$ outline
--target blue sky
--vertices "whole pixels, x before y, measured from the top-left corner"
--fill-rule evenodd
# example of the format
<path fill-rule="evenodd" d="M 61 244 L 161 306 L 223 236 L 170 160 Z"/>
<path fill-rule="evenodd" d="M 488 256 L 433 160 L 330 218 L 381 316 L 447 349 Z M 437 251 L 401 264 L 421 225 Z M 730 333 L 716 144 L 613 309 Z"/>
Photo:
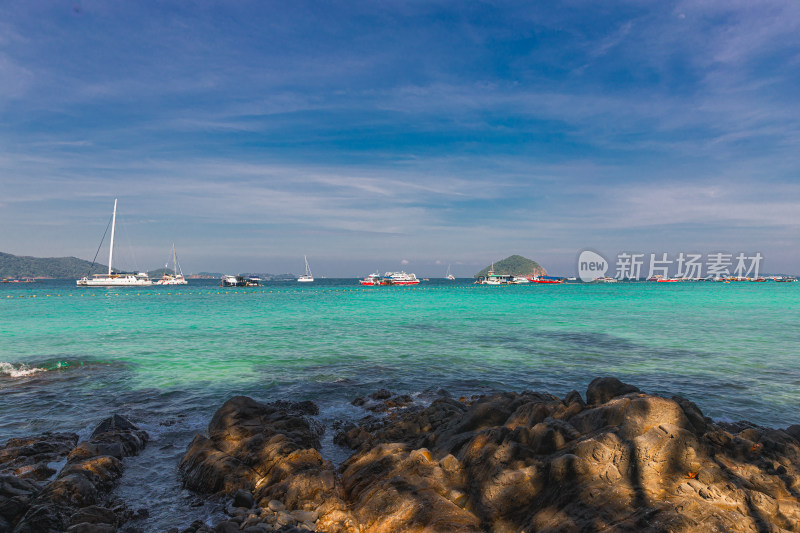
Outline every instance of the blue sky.
<path fill-rule="evenodd" d="M 654 252 L 762 252 L 767 270 L 797 272 L 800 225 L 800 3 L 794 1 L 584 2 L 143 2 L 35 1 L 4 3 L 0 32 L 0 251 L 32 256 L 93 256 L 117 196 L 120 215 L 120 267 L 154 268 L 164 263 L 174 240 L 186 271 L 301 271 L 306 253 L 318 275 L 351 276 L 400 268 L 426 275 L 442 275 L 449 263 L 457 275 L 469 276 L 491 261 L 516 253 L 536 259 L 553 273 L 573 274 L 579 250 Z"/>

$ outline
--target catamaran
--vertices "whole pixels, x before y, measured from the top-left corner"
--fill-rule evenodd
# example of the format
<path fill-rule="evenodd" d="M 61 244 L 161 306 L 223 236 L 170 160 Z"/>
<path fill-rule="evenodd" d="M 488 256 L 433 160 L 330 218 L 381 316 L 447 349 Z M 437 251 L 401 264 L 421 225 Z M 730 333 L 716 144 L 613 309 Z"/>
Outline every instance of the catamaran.
<path fill-rule="evenodd" d="M 77 286 L 86 287 L 100 287 L 111 286 L 115 287 L 144 286 L 151 286 L 153 283 L 149 278 L 146 273 L 113 273 L 112 266 L 116 218 L 117 202 L 115 198 L 112 220 L 108 270 L 108 274 L 94 274 L 92 278 L 86 276 L 76 281 Z"/>
<path fill-rule="evenodd" d="M 314 280 L 309 264 L 307 260 L 307 256 L 304 256 L 305 266 L 305 274 L 298 277 L 297 282 L 313 282 Z"/>
<path fill-rule="evenodd" d="M 157 285 L 185 285 L 189 282 L 185 279 L 179 264 L 178 265 L 174 242 L 172 246 L 173 264 L 173 273 L 171 274 L 165 272 L 162 278 L 155 283 Z M 168 268 L 166 264 L 164 268 Z"/>
<path fill-rule="evenodd" d="M 451 269 L 449 264 L 448 266 L 447 272 L 445 278 L 446 279 L 451 280 L 455 280 L 455 276 L 451 273 Z"/>

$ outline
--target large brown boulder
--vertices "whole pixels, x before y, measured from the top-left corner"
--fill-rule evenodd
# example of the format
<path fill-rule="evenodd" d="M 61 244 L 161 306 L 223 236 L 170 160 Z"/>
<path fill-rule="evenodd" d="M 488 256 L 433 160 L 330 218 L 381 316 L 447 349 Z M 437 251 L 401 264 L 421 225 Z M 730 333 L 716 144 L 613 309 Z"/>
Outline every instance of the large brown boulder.
<path fill-rule="evenodd" d="M 456 402 L 438 400 L 425 409 L 396 414 L 380 428 L 349 427 L 348 434 L 359 435 L 357 452 L 340 467 L 345 494 L 363 529 L 371 531 L 436 531 L 479 530 L 497 532 L 540 531 L 755 531 L 800 531 L 800 444 L 796 430 L 768 430 L 748 424 L 735 427 L 713 424 L 690 400 L 649 395 L 614 378 L 600 378 L 589 385 L 586 405 L 576 392 L 560 400 L 544 393 L 499 394 Z"/>
<path fill-rule="evenodd" d="M 317 530 L 347 533 L 357 531 L 357 526 L 341 496 L 341 487 L 332 464 L 323 459 L 319 452 L 322 427 L 311 417 L 319 412 L 312 402 L 297 403 L 285 402 L 262 403 L 245 396 L 237 396 L 227 401 L 217 410 L 208 426 L 208 435 L 196 435 L 179 466 L 186 487 L 199 492 L 233 496 L 238 494 L 239 501 L 249 501 L 240 491 L 253 493 L 253 502 L 264 512 L 260 519 L 271 525 L 283 523 L 289 525 L 298 522 L 298 517 L 306 519 L 313 517 Z"/>
<path fill-rule="evenodd" d="M 320 426 L 308 415 L 316 414 L 316 406 L 307 404 L 274 403 L 264 404 L 244 396 L 236 396 L 225 402 L 214 414 L 208 426 L 208 435 L 196 435 L 179 466 L 188 489 L 203 493 L 217 493 L 232 494 L 238 489 L 253 490 L 259 480 L 270 474 L 279 475 L 273 469 L 280 470 L 282 460 L 297 450 L 319 449 Z"/>

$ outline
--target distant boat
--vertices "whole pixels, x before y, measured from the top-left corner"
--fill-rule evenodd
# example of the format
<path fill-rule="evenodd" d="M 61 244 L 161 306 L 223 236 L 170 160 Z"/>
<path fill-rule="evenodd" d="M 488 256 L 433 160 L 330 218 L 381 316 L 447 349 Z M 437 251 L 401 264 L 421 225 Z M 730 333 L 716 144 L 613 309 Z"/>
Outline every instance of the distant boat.
<path fill-rule="evenodd" d="M 592 283 L 616 283 L 618 280 L 614 278 L 610 277 L 599 277 L 592 280 Z"/>
<path fill-rule="evenodd" d="M 314 280 L 308 261 L 306 256 L 304 256 L 305 266 L 305 274 L 298 277 L 297 282 L 313 282 Z"/>
<path fill-rule="evenodd" d="M 452 276 L 450 265 L 448 265 L 447 272 L 445 278 L 446 279 L 451 280 L 455 280 L 455 276 L 453 274 Z"/>
<path fill-rule="evenodd" d="M 221 286 L 228 287 L 246 287 L 259 286 L 260 278 L 255 277 L 251 277 L 228 275 L 223 275 L 221 279 Z"/>
<path fill-rule="evenodd" d="M 162 278 L 155 283 L 157 285 L 185 285 L 189 282 L 185 279 L 179 264 L 178 265 L 174 242 L 172 247 L 173 263 L 173 275 L 165 272 Z"/>
<path fill-rule="evenodd" d="M 110 286 L 114 287 L 145 286 L 151 286 L 153 283 L 145 273 L 113 273 L 112 266 L 114 241 L 117 204 L 117 199 L 115 199 L 112 217 L 111 237 L 110 241 L 108 274 L 96 274 L 91 278 L 87 276 L 76 281 L 77 286 L 86 287 L 99 287 Z"/>
<path fill-rule="evenodd" d="M 380 275 L 376 272 L 367 276 L 363 279 L 359 280 L 360 284 L 366 286 L 376 286 L 381 284 L 381 279 Z"/>
<path fill-rule="evenodd" d="M 403 271 L 399 272 L 386 272 L 381 282 L 382 285 L 412 285 L 419 284 L 420 280 L 412 273 L 408 274 Z"/>
<path fill-rule="evenodd" d="M 560 284 L 564 282 L 564 278 L 541 277 L 537 275 L 527 277 L 529 282 L 533 283 L 544 284 Z"/>
<path fill-rule="evenodd" d="M 496 274 L 493 269 L 494 268 L 493 263 L 490 269 L 485 277 L 479 277 L 474 284 L 494 285 L 513 284 L 513 276 L 505 274 Z"/>
<path fill-rule="evenodd" d="M 403 271 L 399 272 L 386 272 L 382 278 L 378 273 L 371 274 L 358 282 L 362 285 L 370 286 L 405 285 L 415 285 L 420 283 L 420 281 L 413 272 L 409 274 Z"/>

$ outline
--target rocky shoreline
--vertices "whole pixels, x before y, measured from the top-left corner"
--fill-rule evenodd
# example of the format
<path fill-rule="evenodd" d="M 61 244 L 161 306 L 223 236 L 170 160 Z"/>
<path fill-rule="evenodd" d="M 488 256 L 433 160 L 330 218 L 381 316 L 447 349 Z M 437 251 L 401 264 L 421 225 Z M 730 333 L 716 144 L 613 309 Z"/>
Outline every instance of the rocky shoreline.
<path fill-rule="evenodd" d="M 800 532 L 800 425 L 774 430 L 743 422 L 732 424 L 711 421 L 689 399 L 649 395 L 614 378 L 595 378 L 582 396 L 576 390 L 561 398 L 541 392 L 501 393 L 455 399 L 442 390 L 426 405 L 416 404 L 411 397 L 380 391 L 352 403 L 365 409 L 364 418 L 336 424 L 334 442 L 353 451 L 338 467 L 322 456 L 320 439 L 325 429 L 315 418 L 319 411 L 313 402 L 260 402 L 244 396 L 231 397 L 213 414 L 206 433 L 193 438 L 179 464 L 184 486 L 203 498 L 216 498 L 225 505 L 225 518 L 210 524 L 186 515 L 186 526 L 171 533 L 314 531 L 335 533 L 432 532 L 684 532 L 705 531 Z M 50 434 L 10 440 L 0 448 L 0 533 L 57 532 L 86 533 L 139 532 L 147 509 L 134 510 L 110 496 L 123 471 L 126 458 L 141 452 L 149 435 L 117 414 L 102 422 L 87 440 L 80 442 L 76 434 Z"/>

